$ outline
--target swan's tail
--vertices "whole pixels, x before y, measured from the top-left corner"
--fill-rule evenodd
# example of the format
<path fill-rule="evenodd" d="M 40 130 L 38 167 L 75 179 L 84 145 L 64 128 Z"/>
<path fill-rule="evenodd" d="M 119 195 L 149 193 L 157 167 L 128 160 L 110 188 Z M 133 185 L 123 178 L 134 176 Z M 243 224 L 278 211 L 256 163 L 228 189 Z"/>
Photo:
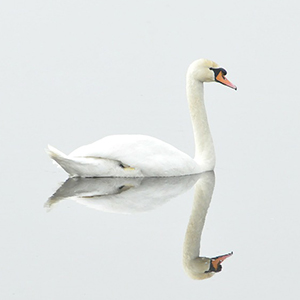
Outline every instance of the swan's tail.
<path fill-rule="evenodd" d="M 117 160 L 107 159 L 103 159 L 100 157 L 84 157 L 69 156 L 63 153 L 52 146 L 48 145 L 48 149 L 46 151 L 50 157 L 72 177 L 141 177 L 141 173 L 139 170 L 135 169 L 124 168 L 120 166 L 120 162 Z"/>
<path fill-rule="evenodd" d="M 81 157 L 71 157 L 65 154 L 52 146 L 48 145 L 48 149 L 46 151 L 51 158 L 62 168 L 72 177 L 82 176 L 83 177 L 91 177 L 95 176 L 95 175 L 91 169 L 95 168 L 95 164 L 92 164 L 91 161 L 92 159 Z"/>
<path fill-rule="evenodd" d="M 72 166 L 74 165 L 74 161 L 72 159 L 68 158 L 68 156 L 62 152 L 50 145 L 48 145 L 48 149 L 46 149 L 46 151 L 51 158 L 61 167 L 68 173 L 71 175 L 76 175 L 72 172 L 74 171 Z"/>
<path fill-rule="evenodd" d="M 48 145 L 48 149 L 46 149 L 46 151 L 50 157 L 58 163 L 60 162 L 57 162 L 64 158 L 67 158 L 67 156 L 62 152 L 50 145 Z"/>

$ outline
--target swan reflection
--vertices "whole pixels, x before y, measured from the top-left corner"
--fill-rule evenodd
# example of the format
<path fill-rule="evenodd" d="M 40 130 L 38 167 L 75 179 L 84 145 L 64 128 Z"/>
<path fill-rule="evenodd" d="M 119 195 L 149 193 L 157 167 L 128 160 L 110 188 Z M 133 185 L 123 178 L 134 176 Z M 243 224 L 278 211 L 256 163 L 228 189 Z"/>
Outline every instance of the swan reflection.
<path fill-rule="evenodd" d="M 54 204 L 66 199 L 75 201 L 88 207 L 106 212 L 119 213 L 137 213 L 155 209 L 166 203 L 171 199 L 185 192 L 195 185 L 194 201 L 185 237 L 183 249 L 183 264 L 186 274 L 193 279 L 204 279 L 212 277 L 215 273 L 220 272 L 222 268 L 221 263 L 227 258 L 232 255 L 232 252 L 227 254 L 211 258 L 200 256 L 200 250 L 201 236 L 203 229 L 207 212 L 211 201 L 215 183 L 215 176 L 213 171 L 196 175 L 176 177 L 148 178 L 68 178 L 62 185 L 48 200 L 44 206 L 51 208 Z"/>
<path fill-rule="evenodd" d="M 186 232 L 183 250 L 183 264 L 186 274 L 193 279 L 206 279 L 212 277 L 216 272 L 220 272 L 222 268 L 221 263 L 233 254 L 232 252 L 227 254 L 211 258 L 200 256 L 200 249 L 201 237 L 207 212 L 211 201 L 215 183 L 215 176 L 213 171 L 202 173 L 195 186 L 194 200 L 192 210 Z"/>
<path fill-rule="evenodd" d="M 149 178 L 81 178 L 77 177 L 67 179 L 57 191 L 50 197 L 45 206 L 49 208 L 60 201 L 68 199 L 72 200 L 91 208 L 107 212 L 129 214 L 143 212 L 155 209 L 166 203 L 171 199 L 183 193 L 188 190 L 193 186 L 201 175 L 196 175 L 173 177 Z"/>

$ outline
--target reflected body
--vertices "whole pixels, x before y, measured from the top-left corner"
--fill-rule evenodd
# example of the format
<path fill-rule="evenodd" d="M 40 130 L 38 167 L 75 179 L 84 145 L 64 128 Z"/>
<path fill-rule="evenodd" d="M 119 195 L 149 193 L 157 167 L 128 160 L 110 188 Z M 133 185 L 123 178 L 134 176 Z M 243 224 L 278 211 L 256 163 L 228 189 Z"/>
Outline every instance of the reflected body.
<path fill-rule="evenodd" d="M 227 254 L 212 258 L 204 257 L 200 256 L 200 250 L 201 238 L 206 216 L 211 200 L 215 183 L 215 176 L 213 171 L 201 174 L 201 175 L 195 186 L 194 200 L 191 214 L 186 233 L 183 250 L 183 264 L 185 271 L 190 278 L 200 280 L 212 277 L 216 272 L 220 272 L 222 268 L 221 263 L 227 258 L 232 255 L 232 252 Z"/>
<path fill-rule="evenodd" d="M 127 214 L 144 212 L 155 209 L 166 203 L 171 199 L 185 192 L 190 189 L 198 179 L 200 175 L 196 175 L 172 177 L 152 178 L 69 178 L 49 199 L 45 205 L 49 209 L 57 203 L 63 200 L 71 200 L 91 208 L 107 212 Z"/>
<path fill-rule="evenodd" d="M 68 155 L 65 154 L 51 146 L 48 146 L 48 153 L 52 159 L 58 163 L 71 177 L 159 177 L 178 176 L 196 174 L 214 169 L 215 163 L 215 156 L 213 142 L 211 136 L 204 103 L 203 86 L 203 82 L 218 82 L 235 89 L 237 88 L 225 78 L 227 72 L 213 61 L 203 59 L 199 59 L 191 64 L 187 71 L 186 82 L 187 96 L 193 128 L 195 144 L 195 158 L 193 159 L 186 154 L 172 146 L 158 139 L 149 136 L 141 135 L 117 135 L 109 136 L 99 140 L 94 143 L 80 147 Z"/>

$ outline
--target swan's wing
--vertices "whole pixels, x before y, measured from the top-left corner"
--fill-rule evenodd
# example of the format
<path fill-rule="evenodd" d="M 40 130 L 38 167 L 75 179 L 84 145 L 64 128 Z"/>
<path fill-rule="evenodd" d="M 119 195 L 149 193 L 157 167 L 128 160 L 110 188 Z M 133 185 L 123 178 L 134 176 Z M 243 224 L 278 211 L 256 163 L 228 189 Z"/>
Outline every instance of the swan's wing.
<path fill-rule="evenodd" d="M 149 136 L 139 135 L 114 135 L 106 137 L 91 144 L 83 146 L 73 151 L 68 157 L 83 157 L 98 158 L 114 160 L 121 162 L 126 167 L 131 167 L 141 170 L 144 176 L 175 176 L 200 173 L 199 167 L 191 157 L 172 146 L 158 139 Z"/>

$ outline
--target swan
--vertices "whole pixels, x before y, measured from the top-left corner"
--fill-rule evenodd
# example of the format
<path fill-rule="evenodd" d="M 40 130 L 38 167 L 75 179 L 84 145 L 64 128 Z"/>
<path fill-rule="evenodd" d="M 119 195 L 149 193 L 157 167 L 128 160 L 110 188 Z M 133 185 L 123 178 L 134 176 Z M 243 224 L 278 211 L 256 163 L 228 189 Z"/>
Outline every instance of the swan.
<path fill-rule="evenodd" d="M 186 77 L 186 84 L 187 96 L 193 128 L 195 144 L 195 157 L 193 160 L 191 157 L 167 143 L 153 137 L 142 135 L 114 135 L 105 137 L 93 143 L 80 147 L 76 149 L 68 155 L 49 145 L 47 151 L 50 157 L 68 173 L 72 177 L 161 177 L 178 176 L 196 174 L 215 169 L 215 156 L 213 143 L 209 128 L 204 102 L 203 87 L 203 82 L 217 82 L 227 86 L 236 90 L 238 88 L 230 82 L 225 76 L 227 71 L 214 62 L 206 59 L 200 59 L 195 61 L 189 66 Z"/>
<path fill-rule="evenodd" d="M 210 204 L 215 183 L 215 176 L 213 171 L 209 171 L 201 174 L 201 175 L 195 186 L 194 199 L 192 210 L 185 237 L 183 249 L 183 266 L 186 273 L 190 278 L 200 280 L 212 277 L 216 272 L 220 272 L 222 268 L 221 263 L 227 258 L 231 256 L 233 252 L 223 255 L 211 258 L 200 256 L 200 246 L 201 236 L 203 229 L 208 208 Z"/>

